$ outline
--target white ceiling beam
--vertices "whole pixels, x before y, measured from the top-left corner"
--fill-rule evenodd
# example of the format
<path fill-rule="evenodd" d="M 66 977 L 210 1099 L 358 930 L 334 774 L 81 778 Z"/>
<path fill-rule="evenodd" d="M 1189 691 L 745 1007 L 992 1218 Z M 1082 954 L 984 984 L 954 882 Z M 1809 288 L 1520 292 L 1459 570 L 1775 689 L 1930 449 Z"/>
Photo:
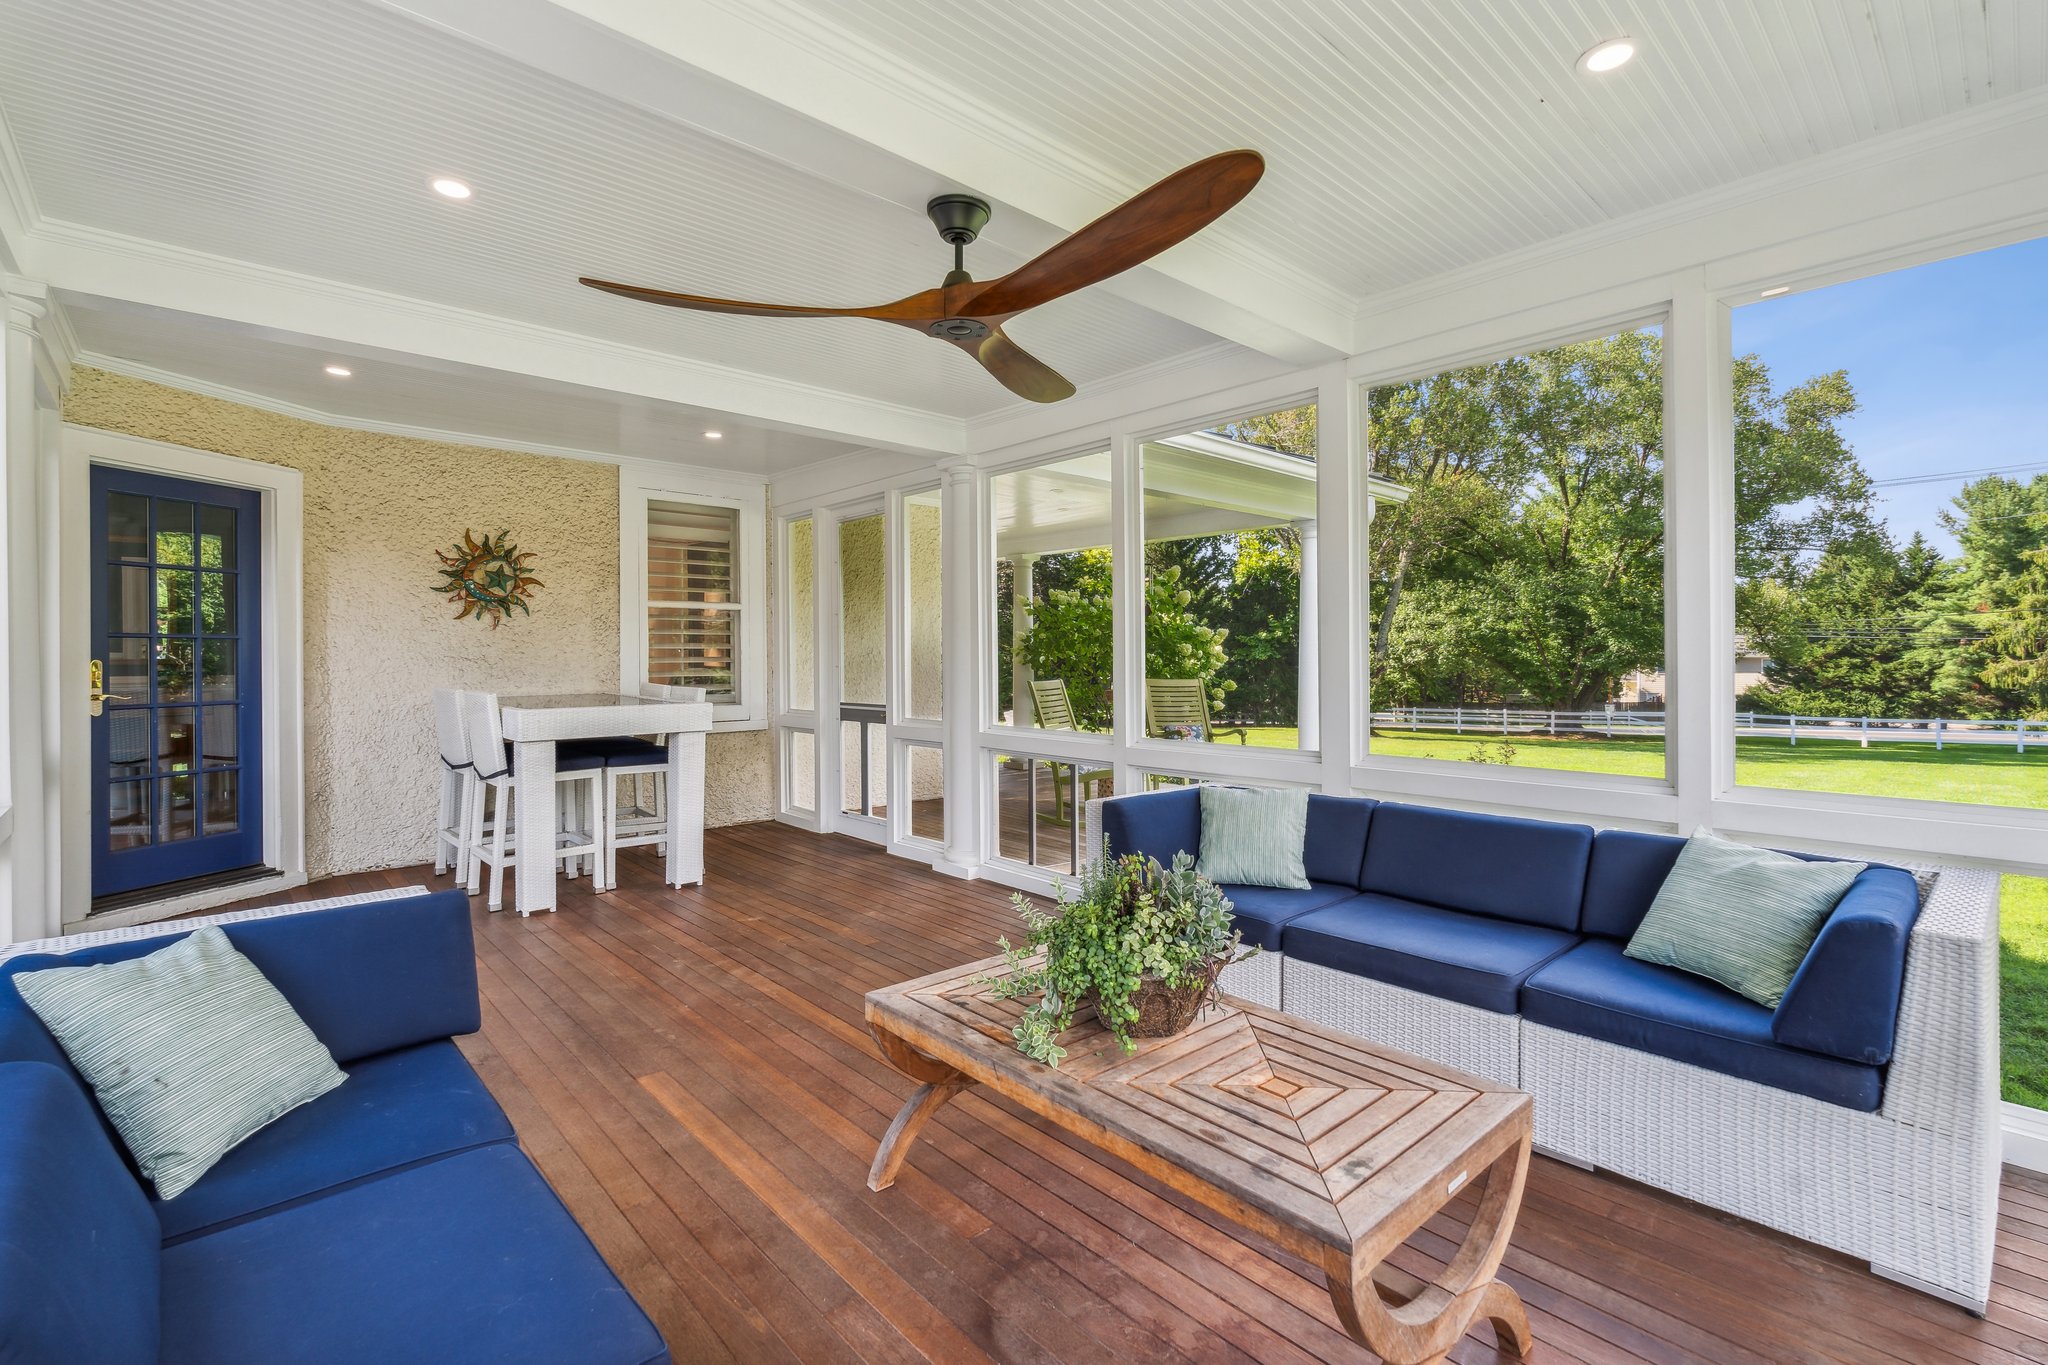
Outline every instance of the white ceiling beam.
<path fill-rule="evenodd" d="M 969 190 L 998 208 L 982 239 L 1025 257 L 1034 256 L 1146 185 L 994 117 L 964 84 L 949 88 L 785 0 L 727 7 L 710 0 L 376 0 L 387 7 L 540 70 L 766 154 L 798 169 L 917 211 L 937 192 Z M 1098 288 L 1297 366 L 1339 358 L 1351 349 L 1355 301 L 1232 234 L 1227 220 Z"/>
<path fill-rule="evenodd" d="M 637 347 L 45 218 L 33 231 L 36 277 L 58 290 L 223 320 L 248 327 L 539 377 L 720 412 L 777 430 L 927 454 L 956 454 L 966 450 L 966 424 L 960 419 L 665 352 Z"/>

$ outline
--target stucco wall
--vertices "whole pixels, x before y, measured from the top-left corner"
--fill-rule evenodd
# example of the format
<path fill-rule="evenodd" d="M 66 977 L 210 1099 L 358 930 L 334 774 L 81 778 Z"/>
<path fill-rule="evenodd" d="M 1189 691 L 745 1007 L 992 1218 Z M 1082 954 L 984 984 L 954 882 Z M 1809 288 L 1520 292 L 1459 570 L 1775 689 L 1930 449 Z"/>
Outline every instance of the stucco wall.
<path fill-rule="evenodd" d="M 429 696 L 435 685 L 515 693 L 615 689 L 618 684 L 618 470 L 609 465 L 383 435 L 321 425 L 81 366 L 64 403 L 66 421 L 294 468 L 304 475 L 305 683 L 308 872 L 312 876 L 420 862 L 430 856 L 438 768 Z M 535 556 L 541 581 L 531 612 L 494 630 L 473 620 L 454 620 L 454 608 L 431 590 L 441 551 L 467 531 L 502 531 Z M 711 735 L 706 814 L 713 824 L 762 819 L 770 814 L 768 745 L 762 732 Z"/>

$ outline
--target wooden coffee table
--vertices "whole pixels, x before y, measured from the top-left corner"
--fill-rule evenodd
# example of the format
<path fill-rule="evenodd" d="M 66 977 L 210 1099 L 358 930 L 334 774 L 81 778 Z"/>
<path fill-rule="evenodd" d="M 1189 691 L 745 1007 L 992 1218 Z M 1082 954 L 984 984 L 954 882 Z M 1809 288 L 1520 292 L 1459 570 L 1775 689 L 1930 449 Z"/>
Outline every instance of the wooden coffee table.
<path fill-rule="evenodd" d="M 1352 1337 L 1393 1365 L 1441 1361 L 1478 1317 L 1490 1318 L 1503 1347 L 1526 1359 L 1533 1344 L 1525 1309 L 1514 1288 L 1495 1278 L 1519 1208 L 1531 1152 L 1531 1098 L 1526 1094 L 1228 997 L 1178 1037 L 1142 1041 L 1132 1056 L 1090 1014 L 1060 1039 L 1069 1052 L 1057 1070 L 1019 1055 L 1010 1032 L 1026 1002 L 994 1000 L 984 982 L 1004 961 L 991 959 L 869 993 L 865 1015 L 885 1058 L 920 1085 L 891 1125 L 870 1168 L 870 1188 L 890 1187 L 923 1125 L 954 1095 L 981 1083 L 1324 1269 L 1337 1315 Z M 1477 1177 L 1486 1182 L 1467 1236 L 1441 1275 L 1413 1296 L 1399 1293 L 1374 1279 L 1383 1260 Z"/>

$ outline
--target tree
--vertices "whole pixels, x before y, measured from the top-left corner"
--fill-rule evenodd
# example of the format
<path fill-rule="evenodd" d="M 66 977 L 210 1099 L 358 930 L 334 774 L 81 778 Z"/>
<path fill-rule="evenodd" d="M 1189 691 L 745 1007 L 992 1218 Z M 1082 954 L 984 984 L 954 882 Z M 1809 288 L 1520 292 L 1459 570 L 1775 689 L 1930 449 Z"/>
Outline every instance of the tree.
<path fill-rule="evenodd" d="M 1085 728 L 1105 729 L 1110 725 L 1113 645 L 1113 612 L 1107 581 L 1071 588 L 1051 588 L 1037 605 L 1032 626 L 1022 642 L 1023 657 L 1036 678 L 1064 680 L 1077 722 Z M 1224 645 L 1227 631 L 1206 624 L 1190 610 L 1193 594 L 1181 585 L 1178 570 L 1169 569 L 1149 578 L 1146 589 L 1146 672 L 1148 677 L 1198 678 L 1206 684 L 1214 706 L 1220 704 L 1231 685 L 1217 678 L 1227 661 Z"/>

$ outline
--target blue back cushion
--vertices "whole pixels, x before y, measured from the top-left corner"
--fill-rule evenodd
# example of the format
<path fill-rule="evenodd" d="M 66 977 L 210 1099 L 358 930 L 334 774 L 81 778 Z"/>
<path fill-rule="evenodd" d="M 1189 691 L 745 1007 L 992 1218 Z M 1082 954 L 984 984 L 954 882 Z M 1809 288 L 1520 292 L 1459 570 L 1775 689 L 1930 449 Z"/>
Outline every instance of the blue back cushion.
<path fill-rule="evenodd" d="M 1383 803 L 1372 813 L 1361 885 L 1363 890 L 1488 916 L 1570 931 L 1577 931 L 1593 834 L 1588 826 Z"/>
<path fill-rule="evenodd" d="M 1199 857 L 1201 822 L 1199 788 L 1191 786 L 1108 800 L 1103 806 L 1103 830 L 1112 858 L 1135 851 L 1169 864 L 1175 852 L 1184 850 Z M 1373 799 L 1311 793 L 1308 798 L 1303 868 L 1311 881 L 1354 887 L 1360 886 L 1360 869 L 1373 810 L 1380 804 Z"/>
<path fill-rule="evenodd" d="M 1179 850 L 1198 856 L 1201 824 L 1199 789 L 1192 786 L 1111 799 L 1102 806 L 1103 832 L 1112 858 L 1136 851 L 1167 864 Z"/>
<path fill-rule="evenodd" d="M 1910 873 L 1896 867 L 1867 866 L 1836 906 L 1793 979 L 1772 1018 L 1772 1036 L 1778 1043 L 1872 1065 L 1886 1064 L 1891 1058 L 1910 936 L 1920 911 L 1919 887 Z"/>
<path fill-rule="evenodd" d="M 160 1230 L 147 1200 L 105 1137 L 89 1100 L 69 1072 L 36 1063 L 0 1063 L 0 1273 L 0 1361 L 152 1362 L 158 1358 L 160 1309 Z"/>
<path fill-rule="evenodd" d="M 1584 933 L 1626 940 L 1633 936 L 1687 841 L 1680 837 L 1619 830 L 1602 830 L 1594 836 L 1587 881 L 1581 927 Z"/>
<path fill-rule="evenodd" d="M 447 892 L 227 924 L 222 930 L 284 996 L 339 1063 L 481 1028 L 476 970 L 467 899 L 460 891 Z M 130 960 L 167 947 L 185 935 L 164 936 L 97 946 L 68 954 L 28 954 L 0 965 L 0 1061 L 41 1060 L 69 1068 L 60 1050 L 12 986 L 11 976 L 39 968 Z"/>
<path fill-rule="evenodd" d="M 1311 793 L 1308 798 L 1304 861 L 1305 873 L 1311 881 L 1359 887 L 1363 858 L 1373 813 L 1379 803 L 1372 799 Z"/>

